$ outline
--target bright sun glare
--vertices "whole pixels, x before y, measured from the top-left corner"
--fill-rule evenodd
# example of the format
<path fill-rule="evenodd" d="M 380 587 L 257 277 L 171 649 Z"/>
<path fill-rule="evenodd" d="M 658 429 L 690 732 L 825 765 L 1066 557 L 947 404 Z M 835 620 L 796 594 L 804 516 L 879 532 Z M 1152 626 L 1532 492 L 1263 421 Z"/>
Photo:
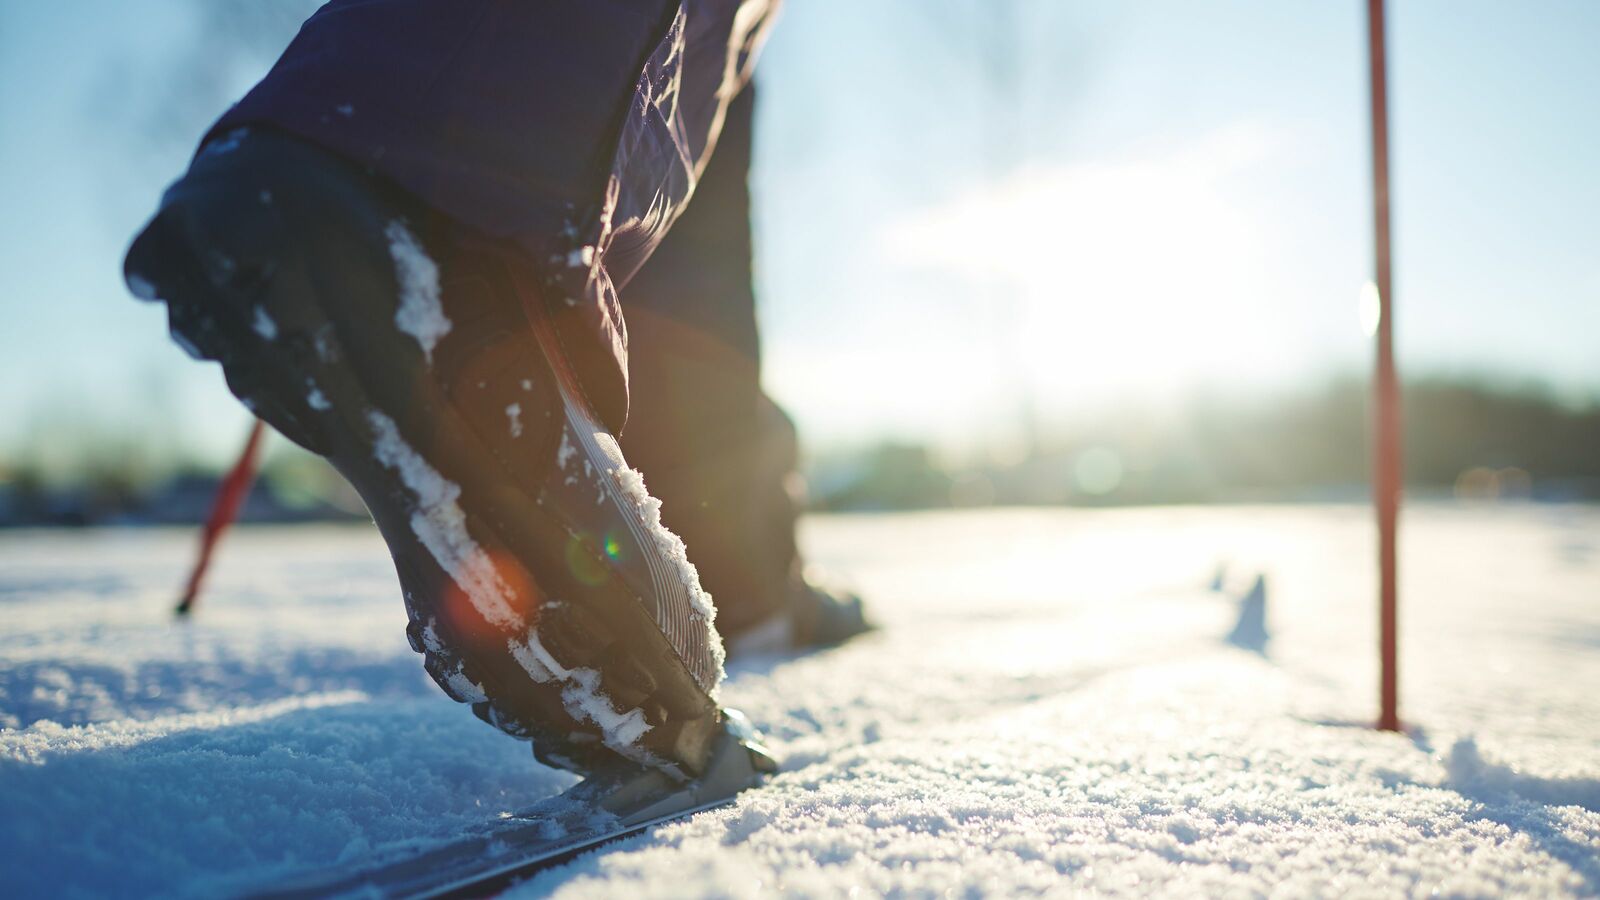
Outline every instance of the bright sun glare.
<path fill-rule="evenodd" d="M 886 247 L 897 263 L 949 273 L 966 281 L 982 302 L 999 305 L 996 315 L 1013 323 L 1000 354 L 1012 353 L 1043 414 L 1071 410 L 1084 394 L 1135 391 L 1163 392 L 1197 381 L 1248 375 L 1273 321 L 1285 315 L 1284 298 L 1273 296 L 1260 247 L 1264 224 L 1230 188 L 1230 180 L 1273 151 L 1276 141 L 1258 128 L 1228 130 L 1180 152 L 1111 163 L 1085 163 L 1022 170 L 1006 180 L 894 224 L 886 233 Z"/>

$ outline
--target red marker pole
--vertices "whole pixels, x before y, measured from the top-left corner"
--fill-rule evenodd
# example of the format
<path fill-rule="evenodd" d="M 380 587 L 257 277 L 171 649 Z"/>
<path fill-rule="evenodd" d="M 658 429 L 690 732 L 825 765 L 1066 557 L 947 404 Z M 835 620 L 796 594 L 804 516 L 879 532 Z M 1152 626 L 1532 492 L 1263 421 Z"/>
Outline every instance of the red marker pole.
<path fill-rule="evenodd" d="M 180 616 L 190 614 L 196 601 L 217 543 L 222 535 L 237 517 L 254 480 L 259 450 L 263 434 L 263 422 L 257 418 L 252 426 L 240 457 L 220 484 L 208 519 L 201 535 L 200 551 L 175 612 Z"/>
<path fill-rule="evenodd" d="M 1393 331 L 1385 16 L 1385 0 L 1367 0 L 1371 104 L 1376 281 L 1379 304 L 1374 391 L 1373 487 L 1379 539 L 1381 690 L 1378 729 L 1400 731 L 1398 711 L 1397 630 L 1397 530 L 1402 480 L 1402 428 L 1398 384 L 1394 358 Z"/>

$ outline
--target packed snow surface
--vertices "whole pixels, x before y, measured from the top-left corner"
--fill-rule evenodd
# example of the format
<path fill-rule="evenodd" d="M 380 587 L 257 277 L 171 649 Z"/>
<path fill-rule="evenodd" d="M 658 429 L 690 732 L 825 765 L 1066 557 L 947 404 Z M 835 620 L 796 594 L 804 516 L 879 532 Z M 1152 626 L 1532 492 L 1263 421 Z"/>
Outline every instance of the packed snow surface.
<path fill-rule="evenodd" d="M 803 541 L 816 561 L 864 591 L 882 630 L 833 651 L 732 661 L 722 696 L 764 728 L 784 770 L 765 788 L 715 810 L 582 857 L 514 889 L 518 896 L 1029 895 L 1600 895 L 1600 509 L 1516 505 L 1411 507 L 1403 522 L 1401 614 L 1405 735 L 1375 733 L 1373 531 L 1361 507 L 1014 511 L 810 519 Z M 441 695 L 406 644 L 399 592 L 382 543 L 370 527 L 241 528 L 222 545 L 208 594 L 193 622 L 175 623 L 167 614 L 195 544 L 191 530 L 0 532 L 0 881 L 7 896 L 206 896 L 261 887 L 290 872 L 356 861 L 375 850 L 447 840 L 462 828 L 547 797 L 574 782 Z M 1265 574 L 1262 650 L 1229 644 L 1245 593 Z M 1225 560 L 1222 592 L 1203 586 Z"/>

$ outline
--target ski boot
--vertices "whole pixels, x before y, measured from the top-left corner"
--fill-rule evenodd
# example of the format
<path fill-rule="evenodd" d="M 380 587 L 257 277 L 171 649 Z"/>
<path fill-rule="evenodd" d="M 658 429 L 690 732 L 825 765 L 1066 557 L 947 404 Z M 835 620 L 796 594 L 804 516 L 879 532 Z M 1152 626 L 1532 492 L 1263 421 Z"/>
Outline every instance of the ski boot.
<path fill-rule="evenodd" d="M 329 459 L 362 496 L 392 553 L 409 618 L 407 635 L 440 688 L 500 730 L 532 742 L 540 761 L 583 773 L 656 772 L 679 782 L 700 777 L 728 733 L 716 697 L 724 657 L 711 606 L 679 539 L 660 525 L 659 508 L 588 405 L 552 328 L 537 274 L 519 249 L 469 230 L 362 167 L 287 134 L 250 128 L 209 142 L 127 253 L 124 276 L 135 296 L 167 304 L 171 334 L 193 357 L 220 362 L 233 395 L 294 442 Z M 752 784 L 771 761 L 754 752 L 743 778 Z"/>
<path fill-rule="evenodd" d="M 727 637 L 727 654 L 730 659 L 743 659 L 751 656 L 790 653 L 836 646 L 852 638 L 873 630 L 875 626 L 866 617 L 863 600 L 854 592 L 825 586 L 803 578 L 795 578 L 788 587 L 785 606 L 764 620 Z"/>

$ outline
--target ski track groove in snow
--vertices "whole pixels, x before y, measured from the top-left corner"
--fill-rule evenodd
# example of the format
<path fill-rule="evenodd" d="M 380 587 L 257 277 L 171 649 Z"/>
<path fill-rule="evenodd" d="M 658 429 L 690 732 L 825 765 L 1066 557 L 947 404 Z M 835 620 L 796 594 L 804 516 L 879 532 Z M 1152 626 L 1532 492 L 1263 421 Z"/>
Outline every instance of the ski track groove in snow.
<path fill-rule="evenodd" d="M 1034 894 L 1579 896 L 1600 894 L 1600 606 L 1600 509 L 1422 507 L 1409 510 L 1402 617 L 1404 736 L 1364 729 L 1374 688 L 1370 525 L 1361 507 L 959 513 L 810 519 L 804 537 L 816 561 L 856 582 L 885 628 L 845 647 L 813 655 L 730 660 L 723 696 L 766 730 L 784 772 L 734 804 L 582 857 L 515 888 L 511 896 L 1020 895 Z M 525 746 L 481 724 L 431 685 L 404 639 L 404 614 L 382 544 L 370 528 L 242 529 L 223 546 L 205 604 L 193 621 L 173 626 L 169 602 L 193 548 L 190 530 L 0 534 L 0 771 L 0 875 L 9 896 L 208 896 L 270 883 L 274 877 L 433 841 L 558 792 L 575 779 L 534 764 Z M 1269 574 L 1263 652 L 1246 652 L 1225 642 L 1256 573 Z M 1223 557 L 1230 574 L 1223 594 L 1199 589 Z"/>

